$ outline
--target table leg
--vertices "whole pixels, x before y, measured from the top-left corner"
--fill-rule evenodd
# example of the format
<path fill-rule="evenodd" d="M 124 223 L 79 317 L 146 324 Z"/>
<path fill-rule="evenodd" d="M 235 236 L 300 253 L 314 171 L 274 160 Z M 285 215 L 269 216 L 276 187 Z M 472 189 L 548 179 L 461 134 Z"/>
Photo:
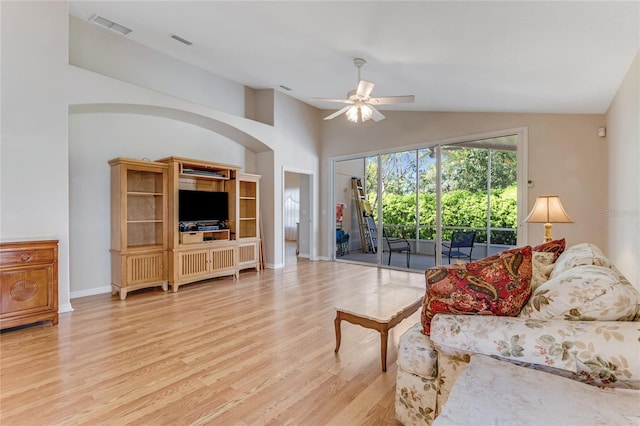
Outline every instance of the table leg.
<path fill-rule="evenodd" d="M 385 372 L 387 371 L 387 367 L 386 363 L 387 357 L 388 335 L 388 331 L 386 327 L 382 327 L 379 331 L 380 331 L 381 341 L 381 355 L 382 371 Z"/>
<path fill-rule="evenodd" d="M 334 321 L 336 340 L 336 345 L 334 353 L 335 352 L 337 353 L 339 349 L 341 342 L 341 324 L 340 326 L 341 320 L 340 314 L 341 313 L 337 312 L 336 317 Z"/>

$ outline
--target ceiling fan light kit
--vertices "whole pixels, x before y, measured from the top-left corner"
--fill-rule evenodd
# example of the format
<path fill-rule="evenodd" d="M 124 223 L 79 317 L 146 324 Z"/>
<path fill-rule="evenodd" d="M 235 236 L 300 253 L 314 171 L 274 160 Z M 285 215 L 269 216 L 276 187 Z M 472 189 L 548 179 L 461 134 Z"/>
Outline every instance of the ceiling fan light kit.
<path fill-rule="evenodd" d="M 358 71 L 358 84 L 357 89 L 349 91 L 346 100 L 341 99 L 319 98 L 311 98 L 310 101 L 316 101 L 342 103 L 348 105 L 324 118 L 324 120 L 330 120 L 344 113 L 349 121 L 356 123 L 371 120 L 378 122 L 386 117 L 372 105 L 378 105 L 406 103 L 412 103 L 415 99 L 413 95 L 372 98 L 370 95 L 375 85 L 374 83 L 360 79 L 360 70 L 367 62 L 361 58 L 354 58 L 353 62 Z"/>
<path fill-rule="evenodd" d="M 354 105 L 348 108 L 346 114 L 347 119 L 352 122 L 357 123 L 359 120 L 363 122 L 371 119 L 373 112 L 371 108 L 365 104 L 360 105 Z"/>

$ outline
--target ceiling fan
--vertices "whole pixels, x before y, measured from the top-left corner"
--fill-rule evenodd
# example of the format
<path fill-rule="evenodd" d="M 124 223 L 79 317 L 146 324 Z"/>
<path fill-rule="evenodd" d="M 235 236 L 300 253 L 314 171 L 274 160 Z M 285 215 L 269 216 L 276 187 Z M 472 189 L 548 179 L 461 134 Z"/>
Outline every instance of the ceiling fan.
<path fill-rule="evenodd" d="M 324 120 L 329 120 L 345 113 L 348 120 L 357 123 L 359 120 L 363 122 L 372 119 L 377 122 L 386 117 L 373 106 L 379 105 L 383 105 L 405 103 L 413 103 L 415 98 L 413 95 L 401 96 L 382 97 L 374 98 L 370 96 L 375 84 L 360 78 L 360 70 L 367 62 L 363 59 L 355 57 L 353 61 L 358 71 L 358 84 L 357 89 L 349 91 L 346 99 L 316 98 L 310 98 L 309 101 L 335 102 L 348 105 L 324 118 Z"/>

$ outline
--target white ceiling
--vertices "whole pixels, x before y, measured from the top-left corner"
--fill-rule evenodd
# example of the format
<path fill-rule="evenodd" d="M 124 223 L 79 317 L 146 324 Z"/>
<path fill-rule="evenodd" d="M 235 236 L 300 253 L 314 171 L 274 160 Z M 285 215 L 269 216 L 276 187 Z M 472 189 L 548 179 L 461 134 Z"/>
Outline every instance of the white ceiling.
<path fill-rule="evenodd" d="M 361 57 L 369 61 L 362 71 L 362 78 L 377 83 L 371 96 L 415 95 L 416 104 L 387 106 L 383 110 L 539 112 L 560 113 L 605 113 L 640 46 L 640 1 L 558 1 L 554 2 L 500 1 L 321 1 L 70 1 L 70 14 L 85 20 L 96 14 L 132 29 L 128 38 L 255 89 L 290 87 L 289 95 L 324 109 L 335 109 L 333 104 L 307 102 L 310 97 L 345 98 L 347 92 L 356 86 L 358 75 L 351 59 Z M 194 42 L 191 47 L 169 38 L 172 33 Z"/>

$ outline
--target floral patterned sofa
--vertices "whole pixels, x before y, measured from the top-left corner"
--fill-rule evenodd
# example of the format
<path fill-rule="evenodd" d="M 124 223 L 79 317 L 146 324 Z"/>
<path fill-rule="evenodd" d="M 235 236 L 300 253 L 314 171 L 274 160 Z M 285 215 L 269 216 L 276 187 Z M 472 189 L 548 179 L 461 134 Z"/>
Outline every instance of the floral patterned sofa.
<path fill-rule="evenodd" d="M 538 247 L 517 249 L 506 255 L 498 255 L 471 264 L 432 268 L 426 272 L 427 290 L 423 304 L 422 321 L 403 333 L 399 342 L 395 406 L 396 418 L 405 425 L 422 424 L 430 425 L 440 413 L 456 380 L 465 369 L 472 355 L 480 354 L 572 379 L 594 386 L 632 389 L 640 393 L 640 294 L 593 244 L 579 244 L 564 250 L 564 239 Z M 481 296 L 470 303 L 468 296 L 473 291 Z M 517 299 L 526 299 L 525 304 L 518 306 Z M 494 278 L 501 273 L 506 279 Z M 499 299 L 508 300 L 500 306 Z M 480 280 L 477 270 L 482 272 Z"/>

